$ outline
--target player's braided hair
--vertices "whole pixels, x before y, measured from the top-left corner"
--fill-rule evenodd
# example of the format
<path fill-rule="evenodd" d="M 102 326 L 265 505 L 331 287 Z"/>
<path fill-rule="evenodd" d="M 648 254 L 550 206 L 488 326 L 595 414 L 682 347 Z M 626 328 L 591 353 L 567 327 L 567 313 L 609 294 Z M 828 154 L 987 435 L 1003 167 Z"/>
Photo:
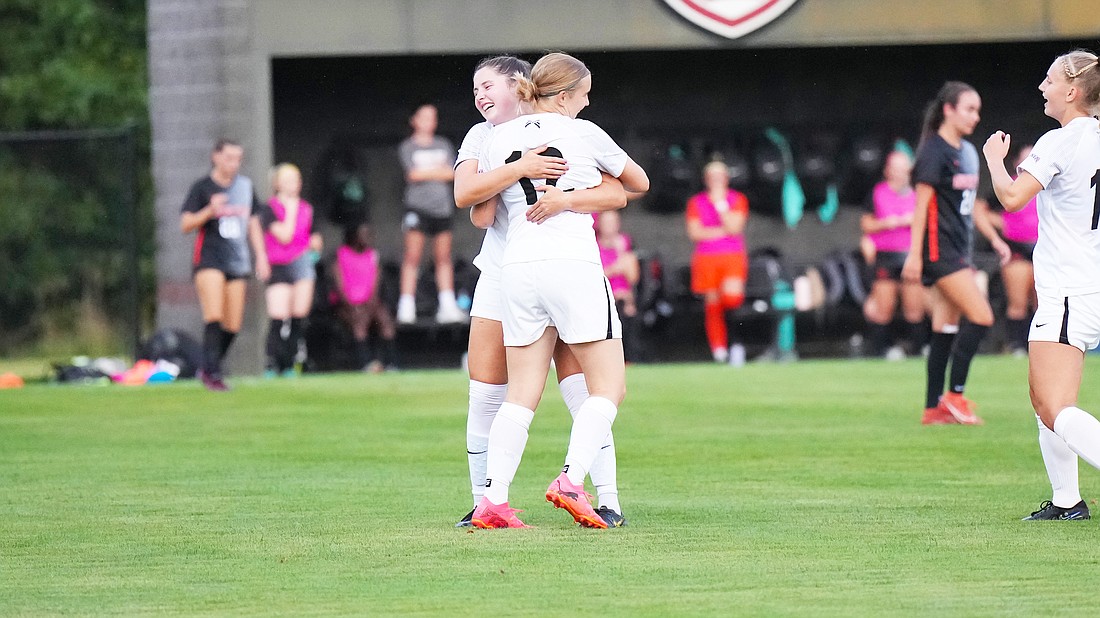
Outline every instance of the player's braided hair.
<path fill-rule="evenodd" d="M 539 99 L 552 97 L 575 88 L 590 72 L 583 62 L 567 54 L 559 52 L 553 52 L 545 55 L 537 61 L 532 69 L 529 79 L 517 76 L 517 93 L 521 101 L 533 102 Z"/>
<path fill-rule="evenodd" d="M 1092 52 L 1082 49 L 1077 49 L 1059 57 L 1056 61 L 1061 63 L 1067 80 L 1082 91 L 1084 107 L 1089 113 L 1097 113 L 1100 103 L 1100 59 Z"/>

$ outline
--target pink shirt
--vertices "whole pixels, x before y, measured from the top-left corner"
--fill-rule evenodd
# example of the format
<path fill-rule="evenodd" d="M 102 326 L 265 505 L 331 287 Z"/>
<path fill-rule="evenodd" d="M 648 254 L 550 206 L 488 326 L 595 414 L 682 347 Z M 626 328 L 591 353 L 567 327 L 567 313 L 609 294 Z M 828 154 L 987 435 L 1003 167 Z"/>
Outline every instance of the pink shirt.
<path fill-rule="evenodd" d="M 916 194 L 912 188 L 907 188 L 901 193 L 894 191 L 887 182 L 883 181 L 875 186 L 872 193 L 872 198 L 874 209 L 874 215 L 878 220 L 893 216 L 905 216 L 913 214 L 916 204 Z M 910 226 L 904 226 L 868 235 L 879 252 L 908 252 L 911 240 Z"/>
<path fill-rule="evenodd" d="M 345 244 L 337 250 L 337 264 L 343 285 L 345 295 L 351 304 L 361 304 L 369 301 L 372 296 L 376 279 L 378 274 L 378 258 L 376 250 L 370 248 L 360 253 Z"/>
<path fill-rule="evenodd" d="M 706 228 L 721 227 L 721 218 L 716 208 L 709 198 L 708 193 L 704 191 L 690 198 L 687 207 L 686 218 L 691 219 L 696 219 Z M 695 248 L 695 254 L 743 253 L 745 249 L 743 235 L 728 235 L 715 239 L 697 242 Z M 747 217 L 748 211 L 748 199 L 742 194 L 732 189 L 727 192 L 727 200 L 731 211 L 740 212 Z"/>
<path fill-rule="evenodd" d="M 299 200 L 297 219 L 292 238 L 288 244 L 283 244 L 269 231 L 265 231 L 264 239 L 269 261 L 272 265 L 288 265 L 308 250 L 312 227 L 313 213 L 311 205 L 303 200 Z M 274 195 L 268 203 L 276 222 L 285 220 L 285 207 Z"/>
<path fill-rule="evenodd" d="M 619 247 L 612 245 L 607 245 L 599 244 L 601 262 L 604 269 L 615 263 L 618 259 L 621 253 Z M 613 295 L 617 295 L 621 292 L 627 292 L 631 290 L 631 286 L 626 277 L 621 274 L 608 277 Z M 624 233 L 619 235 L 622 241 L 622 251 L 629 251 L 631 247 L 631 241 L 629 236 Z"/>
<path fill-rule="evenodd" d="M 1037 202 L 1034 198 L 1022 209 L 1015 212 L 1003 212 L 1004 227 L 1003 231 L 1005 239 L 1023 243 L 1036 243 L 1038 236 L 1038 223 Z"/>

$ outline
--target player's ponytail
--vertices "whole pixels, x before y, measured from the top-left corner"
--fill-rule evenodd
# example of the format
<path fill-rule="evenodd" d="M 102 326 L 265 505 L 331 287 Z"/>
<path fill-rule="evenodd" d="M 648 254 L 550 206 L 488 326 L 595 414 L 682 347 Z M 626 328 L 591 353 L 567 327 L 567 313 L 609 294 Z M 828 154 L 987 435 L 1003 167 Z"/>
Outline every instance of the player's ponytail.
<path fill-rule="evenodd" d="M 538 88 L 530 77 L 516 72 L 513 77 L 516 85 L 516 93 L 520 102 L 525 103 L 532 103 L 538 99 Z"/>
<path fill-rule="evenodd" d="M 941 88 L 934 99 L 928 103 L 925 112 L 920 141 L 918 149 L 933 135 L 938 131 L 945 119 L 943 111 L 944 104 L 948 104 L 953 107 L 957 106 L 960 96 L 966 92 L 976 92 L 974 88 L 962 81 L 948 81 Z"/>

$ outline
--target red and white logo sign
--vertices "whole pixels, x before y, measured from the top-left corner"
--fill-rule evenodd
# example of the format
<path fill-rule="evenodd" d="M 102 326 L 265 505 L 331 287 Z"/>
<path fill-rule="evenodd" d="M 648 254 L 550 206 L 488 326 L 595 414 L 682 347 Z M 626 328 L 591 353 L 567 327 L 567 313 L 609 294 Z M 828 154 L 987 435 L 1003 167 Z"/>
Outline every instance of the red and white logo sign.
<path fill-rule="evenodd" d="M 697 25 L 712 32 L 731 39 L 743 36 L 767 24 L 789 9 L 798 0 L 662 0 L 685 18 Z"/>

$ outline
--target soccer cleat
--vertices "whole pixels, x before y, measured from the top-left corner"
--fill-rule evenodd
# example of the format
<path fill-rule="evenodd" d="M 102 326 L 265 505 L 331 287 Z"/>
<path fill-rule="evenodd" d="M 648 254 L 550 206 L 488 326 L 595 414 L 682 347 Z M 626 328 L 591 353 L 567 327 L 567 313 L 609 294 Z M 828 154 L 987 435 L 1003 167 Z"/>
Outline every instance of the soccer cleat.
<path fill-rule="evenodd" d="M 1044 501 L 1040 506 L 1039 510 L 1033 512 L 1028 516 L 1022 519 L 1022 521 L 1061 520 L 1086 520 L 1090 519 L 1090 513 L 1086 503 L 1082 500 L 1073 506 L 1068 508 L 1059 507 L 1055 505 L 1050 501 Z"/>
<path fill-rule="evenodd" d="M 523 523 L 515 514 L 522 511 L 510 508 L 507 502 L 497 506 L 483 497 L 471 515 L 471 522 L 474 527 L 486 529 L 501 528 L 528 528 L 532 527 Z"/>
<path fill-rule="evenodd" d="M 605 522 L 608 528 L 613 528 L 626 526 L 627 522 L 621 514 L 606 506 L 601 506 L 596 511 L 597 515 Z"/>
<path fill-rule="evenodd" d="M 471 510 L 471 511 L 461 518 L 455 525 L 456 528 L 471 527 L 472 525 L 472 518 L 475 510 Z"/>
<path fill-rule="evenodd" d="M 942 405 L 937 407 L 927 408 L 924 411 L 921 422 L 925 425 L 935 425 L 958 424 L 958 422 L 952 414 L 942 408 Z"/>
<path fill-rule="evenodd" d="M 591 496 L 585 492 L 583 486 L 578 487 L 572 484 L 564 472 L 551 483 L 546 492 L 546 499 L 558 508 L 565 509 L 574 518 L 575 522 L 585 527 L 605 529 L 608 525 L 593 509 L 589 500 Z"/>
<path fill-rule="evenodd" d="M 969 425 L 978 425 L 983 424 L 983 420 L 974 413 L 976 406 L 972 401 L 966 398 L 960 393 L 948 392 L 940 398 L 939 406 L 952 415 L 958 423 Z"/>
<path fill-rule="evenodd" d="M 199 376 L 202 383 L 207 390 L 214 392 L 224 392 L 230 390 L 229 386 L 225 383 L 221 377 L 199 370 Z"/>

